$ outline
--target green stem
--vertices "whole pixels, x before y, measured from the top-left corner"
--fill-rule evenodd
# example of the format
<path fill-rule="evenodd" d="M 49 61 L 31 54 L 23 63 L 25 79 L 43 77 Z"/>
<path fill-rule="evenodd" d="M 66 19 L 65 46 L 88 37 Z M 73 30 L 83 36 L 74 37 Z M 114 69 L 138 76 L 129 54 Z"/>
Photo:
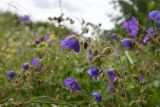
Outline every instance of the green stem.
<path fill-rule="evenodd" d="M 153 28 L 155 34 L 156 32 L 155 26 L 152 20 L 151 21 Z"/>
<path fill-rule="evenodd" d="M 126 102 L 128 102 L 128 97 L 125 86 L 125 82 L 123 74 L 123 66 L 120 56 L 119 58 L 120 64 L 122 71 L 120 73 L 121 79 L 122 77 L 122 81 L 123 87 L 122 85 L 124 92 L 125 90 L 125 94 Z"/>

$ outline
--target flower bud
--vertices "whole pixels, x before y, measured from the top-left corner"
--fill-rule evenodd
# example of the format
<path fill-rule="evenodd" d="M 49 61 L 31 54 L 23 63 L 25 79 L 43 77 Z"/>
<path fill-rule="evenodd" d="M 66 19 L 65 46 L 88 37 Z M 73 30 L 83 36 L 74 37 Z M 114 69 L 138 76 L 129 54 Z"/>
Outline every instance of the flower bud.
<path fill-rule="evenodd" d="M 93 62 L 100 62 L 101 61 L 101 57 L 102 56 L 98 55 L 94 58 Z"/>
<path fill-rule="evenodd" d="M 112 49 L 111 47 L 108 47 L 104 48 L 104 49 L 102 53 L 103 55 L 107 55 L 111 53 Z"/>
<path fill-rule="evenodd" d="M 97 56 L 98 54 L 98 50 L 94 50 L 93 53 L 94 56 Z"/>
<path fill-rule="evenodd" d="M 85 41 L 84 44 L 84 49 L 87 49 L 88 45 L 87 41 Z"/>
<path fill-rule="evenodd" d="M 22 66 L 23 70 L 25 71 L 29 69 L 29 64 L 28 63 L 24 63 Z"/>
<path fill-rule="evenodd" d="M 15 73 L 14 70 L 10 70 L 12 71 L 8 71 L 7 74 L 7 75 L 9 79 L 13 79 L 15 77 Z"/>

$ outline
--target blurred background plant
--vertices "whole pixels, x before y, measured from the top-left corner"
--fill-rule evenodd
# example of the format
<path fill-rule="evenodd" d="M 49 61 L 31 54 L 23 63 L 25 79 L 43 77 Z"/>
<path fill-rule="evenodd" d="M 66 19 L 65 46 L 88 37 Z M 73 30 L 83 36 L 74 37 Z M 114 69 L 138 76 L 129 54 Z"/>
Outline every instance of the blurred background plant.
<path fill-rule="evenodd" d="M 160 4 L 159 0 L 146 0 L 148 1 L 144 0 L 112 0 L 111 3 L 112 4 L 114 5 L 115 10 L 121 9 L 120 10 L 120 14 L 115 17 L 116 16 L 109 15 L 114 23 L 115 23 L 116 27 L 111 30 L 108 30 L 104 31 L 104 35 L 108 37 L 106 38 L 110 38 L 110 35 L 112 35 L 112 33 L 117 33 L 121 32 L 121 36 L 124 35 L 124 31 L 123 33 L 121 27 L 120 23 L 125 19 L 128 20 L 130 20 L 132 16 L 138 17 L 137 18 L 140 24 L 147 27 L 148 26 L 152 26 L 152 22 L 151 21 L 148 17 L 148 13 L 153 10 L 160 10 Z"/>

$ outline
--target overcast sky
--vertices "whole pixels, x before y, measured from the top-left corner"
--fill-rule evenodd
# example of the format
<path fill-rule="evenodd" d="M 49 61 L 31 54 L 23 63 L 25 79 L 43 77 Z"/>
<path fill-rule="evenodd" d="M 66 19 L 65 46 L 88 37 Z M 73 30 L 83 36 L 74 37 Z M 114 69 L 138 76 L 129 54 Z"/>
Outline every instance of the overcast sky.
<path fill-rule="evenodd" d="M 114 24 L 113 23 L 108 16 L 109 14 L 117 16 L 116 15 L 118 14 L 118 10 L 116 10 L 114 9 L 112 4 L 110 4 L 111 0 L 62 0 L 62 4 L 63 14 L 64 12 L 65 16 L 68 16 L 74 19 L 78 18 L 79 19 L 84 19 L 95 24 L 102 23 L 102 27 L 105 29 L 109 29 L 113 28 Z M 3 11 L 9 10 L 13 12 L 17 13 L 22 16 L 27 14 L 27 15 L 31 16 L 32 20 L 37 21 L 35 20 L 40 20 L 47 21 L 47 20 L 50 15 L 51 17 L 60 15 L 59 0 L 0 0 L 0 10 Z M 80 25 L 77 20 L 77 23 L 74 25 L 68 27 L 74 28 L 77 32 L 80 28 Z"/>

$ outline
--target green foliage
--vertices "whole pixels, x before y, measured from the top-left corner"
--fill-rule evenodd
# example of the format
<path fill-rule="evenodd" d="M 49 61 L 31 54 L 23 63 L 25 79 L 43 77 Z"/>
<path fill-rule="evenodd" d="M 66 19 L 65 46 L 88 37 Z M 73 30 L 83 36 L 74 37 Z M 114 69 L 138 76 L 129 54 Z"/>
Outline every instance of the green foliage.
<path fill-rule="evenodd" d="M 147 107 L 152 107 L 160 106 L 160 89 L 160 76 L 159 72 L 160 68 L 160 52 L 159 43 L 156 42 L 157 38 L 153 40 L 143 47 L 139 46 L 139 38 L 135 39 L 136 43 L 133 50 L 129 51 L 125 48 L 121 48 L 121 44 L 119 39 L 113 40 L 108 40 L 97 38 L 95 40 L 91 40 L 85 37 L 81 38 L 78 36 L 80 42 L 81 48 L 80 52 L 76 53 L 71 50 L 61 50 L 61 39 L 67 36 L 70 31 L 65 28 L 58 28 L 51 24 L 39 22 L 37 23 L 31 23 L 27 25 L 22 24 L 19 17 L 15 15 L 11 15 L 10 13 L 1 13 L 0 18 L 0 70 L 0 106 L 9 107 L 50 107 L 54 106 L 71 107 L 107 107 L 105 106 L 114 107 L 139 107 L 143 106 Z M 108 94 L 108 87 L 109 79 L 106 74 L 106 70 L 109 68 L 114 68 L 117 78 L 115 82 L 116 88 L 113 94 Z M 67 77 L 72 77 L 77 79 L 80 86 L 81 90 L 77 92 L 73 92 L 65 87 L 64 83 L 64 79 L 69 78 Z M 99 76 L 100 80 L 98 81 L 93 80 L 87 73 L 88 69 L 92 66 L 96 66 L 100 69 Z M 31 60 L 33 57 L 37 57 L 41 58 L 41 62 L 44 68 L 42 72 L 35 71 L 31 64 Z M 42 42 L 38 44 L 35 44 L 35 40 L 40 37 L 47 34 L 54 35 L 52 41 L 52 45 L 47 42 Z M 102 94 L 102 101 L 99 103 L 95 102 L 95 99 L 91 95 L 94 91 L 98 92 Z M 94 51 L 94 57 L 92 62 L 89 62 L 86 57 L 88 49 Z M 15 70 L 16 74 L 15 78 L 11 80 L 7 78 L 6 73 L 9 70 Z M 22 66 L 23 63 L 29 63 L 30 68 L 28 72 L 23 71 Z M 139 80 L 139 75 L 144 74 L 145 80 L 143 82 Z M 83 46 L 87 41 L 87 49 L 84 49 Z"/>

